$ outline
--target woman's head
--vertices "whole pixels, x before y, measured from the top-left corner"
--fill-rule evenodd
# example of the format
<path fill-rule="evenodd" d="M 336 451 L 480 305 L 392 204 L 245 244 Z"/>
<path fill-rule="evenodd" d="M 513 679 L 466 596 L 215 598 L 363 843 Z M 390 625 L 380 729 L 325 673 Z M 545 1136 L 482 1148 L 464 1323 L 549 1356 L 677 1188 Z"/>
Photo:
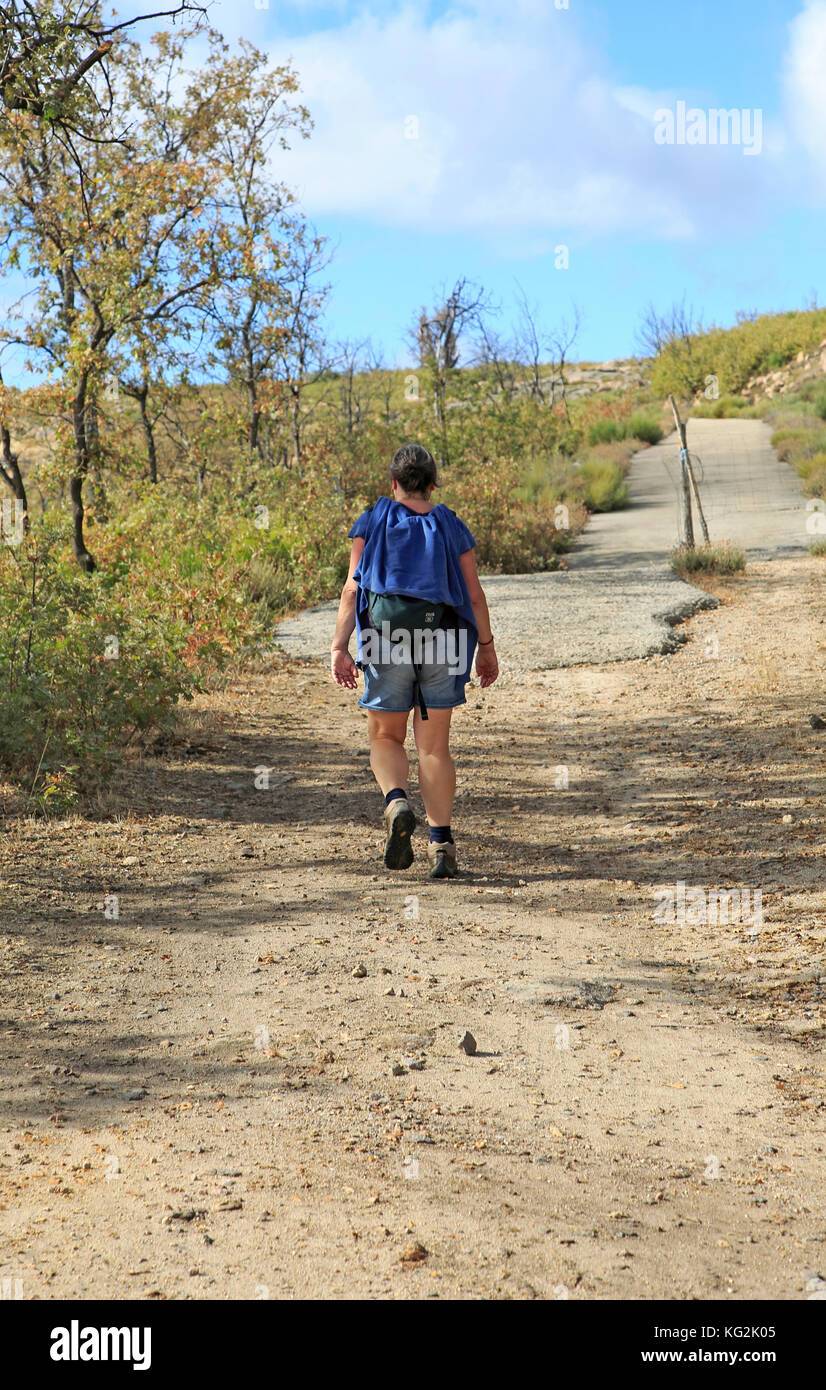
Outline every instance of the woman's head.
<path fill-rule="evenodd" d="M 437 484 L 437 470 L 435 462 L 429 451 L 419 444 L 409 443 L 399 448 L 393 458 L 390 468 L 390 478 L 404 495 L 427 497 Z"/>

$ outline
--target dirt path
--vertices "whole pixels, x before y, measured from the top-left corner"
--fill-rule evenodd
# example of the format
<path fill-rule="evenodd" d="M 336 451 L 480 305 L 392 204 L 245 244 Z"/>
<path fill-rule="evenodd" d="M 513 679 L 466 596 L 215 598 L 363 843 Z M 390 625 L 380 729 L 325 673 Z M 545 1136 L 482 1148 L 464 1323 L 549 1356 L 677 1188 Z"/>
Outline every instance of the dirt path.
<path fill-rule="evenodd" d="M 821 700 L 826 584 L 821 561 L 788 558 L 754 566 L 688 625 L 690 640 L 672 656 L 541 673 L 470 698 L 455 725 L 461 788 L 455 817 L 465 874 L 453 884 L 430 884 L 421 854 L 407 875 L 389 876 L 380 864 L 379 800 L 367 767 L 364 716 L 318 669 L 295 661 L 260 672 L 190 717 L 190 742 L 116 775 L 95 817 L 48 826 L 7 821 L 0 836 L 0 1079 L 0 1273 L 22 1297 L 275 1298 L 294 1296 L 423 1298 L 811 1298 L 824 1277 L 824 920 L 823 738 L 807 722 Z M 690 888 L 763 889 L 763 924 L 656 921 L 654 889 L 683 882 Z M 466 1028 L 479 1043 L 475 1058 L 456 1046 Z M 273 767 L 268 790 L 253 785 L 259 767 Z"/>

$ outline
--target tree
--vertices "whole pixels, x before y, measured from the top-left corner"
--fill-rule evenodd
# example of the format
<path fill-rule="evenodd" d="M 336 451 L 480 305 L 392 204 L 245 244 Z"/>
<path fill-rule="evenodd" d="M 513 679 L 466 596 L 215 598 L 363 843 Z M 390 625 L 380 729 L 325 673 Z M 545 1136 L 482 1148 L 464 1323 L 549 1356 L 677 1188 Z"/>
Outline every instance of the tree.
<path fill-rule="evenodd" d="M 18 454 L 12 448 L 10 425 L 9 393 L 0 374 L 0 448 L 2 452 L 0 459 L 0 477 L 9 489 L 13 498 L 22 505 L 24 531 L 28 529 L 28 501 L 24 482 L 20 468 Z"/>
<path fill-rule="evenodd" d="M 681 301 L 675 301 L 665 313 L 659 314 L 652 302 L 648 304 L 637 331 L 638 344 L 646 356 L 657 357 L 668 347 L 681 344 L 689 355 L 691 342 L 697 333 L 701 331 L 701 323 L 695 319 L 693 307 L 686 307 L 685 295 Z"/>
<path fill-rule="evenodd" d="M 652 357 L 668 369 L 666 373 L 672 389 L 690 394 L 701 385 L 706 370 L 698 349 L 698 343 L 703 331 L 701 321 L 696 318 L 692 306 L 687 306 L 684 295 L 681 301 L 675 301 L 665 313 L 659 314 L 653 304 L 649 304 L 637 332 L 638 342 L 644 354 Z"/>
<path fill-rule="evenodd" d="M 516 348 L 519 361 L 528 369 L 528 387 L 531 398 L 543 404 L 546 400 L 547 378 L 543 377 L 542 368 L 546 360 L 545 355 L 549 347 L 549 339 L 538 327 L 538 310 L 529 303 L 523 287 L 517 283 L 517 302 L 518 312 L 516 338 Z M 554 381 L 552 368 L 550 380 L 550 397 L 553 402 Z"/>
<path fill-rule="evenodd" d="M 340 344 L 333 357 L 335 366 L 339 411 L 346 433 L 351 436 L 364 421 L 369 412 L 373 397 L 372 364 L 375 360 L 369 340 L 356 341 L 346 340 Z"/>
<path fill-rule="evenodd" d="M 433 399 L 434 413 L 441 438 L 442 464 L 448 464 L 447 400 L 450 378 L 460 359 L 460 340 L 464 331 L 488 309 L 488 299 L 483 289 L 462 278 L 456 281 L 451 291 L 446 294 L 437 308 L 432 313 L 422 308 L 410 336 L 417 349 L 419 363 L 428 376 Z"/>
<path fill-rule="evenodd" d="M 570 320 L 566 317 L 561 320 L 559 327 L 551 332 L 549 340 L 553 357 L 553 368 L 554 378 L 559 382 L 561 397 L 566 419 L 570 424 L 570 415 L 567 398 L 567 382 L 565 373 L 570 352 L 578 338 L 581 325 L 581 311 L 574 303 Z"/>
<path fill-rule="evenodd" d="M 156 34 L 147 53 L 122 33 L 104 62 L 91 64 L 78 80 L 77 100 L 97 105 L 96 136 L 86 127 L 81 141 L 65 122 L 59 127 L 23 102 L 0 119 L 0 250 L 7 266 L 24 270 L 35 289 L 0 340 L 20 344 L 63 385 L 59 433 L 71 500 L 75 556 L 88 572 L 95 564 L 86 542 L 84 487 L 90 476 L 100 486 L 100 464 L 108 446 L 107 407 L 119 391 L 137 402 L 150 480 L 158 480 L 157 428 L 177 399 L 180 385 L 219 362 L 245 402 L 240 416 L 227 410 L 251 457 L 265 456 L 262 420 L 276 421 L 300 464 L 305 416 L 303 392 L 325 369 L 320 312 L 326 290 L 316 279 L 327 258 L 323 243 L 292 207 L 292 194 L 272 176 L 271 164 L 293 128 L 307 134 L 310 114 L 292 99 L 298 82 L 290 66 L 271 69 L 266 55 L 244 42 L 232 54 L 220 34 L 210 30 L 204 67 L 185 68 L 186 46 L 193 30 Z M 203 481 L 207 458 L 188 418 L 173 419 L 167 431 Z M 27 4 L 44 34 L 49 33 L 49 0 Z M 100 23 L 97 9 L 82 10 L 83 32 Z M 216 421 L 208 420 L 204 437 L 215 439 Z"/>
<path fill-rule="evenodd" d="M 515 361 L 518 355 L 516 344 L 503 337 L 492 325 L 487 314 L 481 312 L 476 319 L 477 338 L 475 356 L 476 363 L 485 368 L 491 384 L 490 398 L 492 405 L 501 400 L 508 404 L 515 399 L 519 389 L 516 376 Z"/>
<path fill-rule="evenodd" d="M 133 26 L 159 19 L 174 19 L 181 14 L 205 14 L 205 7 L 185 0 L 173 7 L 106 24 L 102 17 L 102 7 L 97 0 L 87 4 L 41 3 L 36 0 L 0 4 L 0 102 L 7 112 L 23 112 L 39 121 L 57 137 L 71 142 L 71 136 L 96 142 L 126 138 L 107 125 L 114 108 L 108 70 L 110 59 L 117 56 L 116 45 Z M 102 76 L 102 85 L 92 79 Z"/>
<path fill-rule="evenodd" d="M 273 178 L 271 165 L 278 152 L 287 150 L 292 132 L 306 139 L 312 127 L 308 110 L 295 100 L 299 78 L 288 64 L 272 68 L 266 54 L 243 40 L 238 54 L 231 54 L 221 35 L 211 30 L 205 68 L 191 75 L 183 115 L 186 140 L 196 154 L 216 159 L 221 171 L 209 197 L 222 225 L 222 271 L 209 301 L 209 326 L 216 360 L 241 394 L 244 404 L 240 431 L 249 457 L 268 453 L 261 424 L 283 395 L 272 388 L 290 354 L 287 340 L 304 328 L 311 297 L 310 263 L 318 264 L 323 241 L 308 236 L 303 220 L 294 209 L 294 196 L 285 184 Z"/>
<path fill-rule="evenodd" d="M 281 415 L 286 421 L 295 464 L 300 471 L 303 463 L 303 443 L 305 426 L 321 404 L 322 396 L 318 392 L 309 406 L 307 388 L 323 382 L 332 366 L 322 328 L 322 312 L 330 287 L 319 283 L 318 277 L 329 263 L 330 255 L 325 240 L 302 222 L 296 225 L 280 283 L 284 320 L 276 339 L 272 372 Z"/>
<path fill-rule="evenodd" d="M 385 363 L 383 350 L 374 348 L 371 343 L 367 348 L 366 369 L 370 374 L 371 384 L 375 386 L 376 393 L 381 403 L 381 417 L 384 423 L 388 425 L 392 422 L 394 415 L 392 404 L 395 387 L 395 374 Z"/>
<path fill-rule="evenodd" d="M 215 175 L 208 162 L 170 156 L 158 148 L 151 122 L 135 117 L 139 138 L 134 149 L 104 138 L 77 148 L 51 138 L 41 122 L 27 111 L 15 111 L 4 120 L 0 134 L 0 210 L 5 216 L 5 258 L 8 265 L 24 268 L 36 286 L 36 297 L 18 330 L 4 329 L 0 337 L 25 346 L 34 357 L 42 357 L 63 382 L 71 441 L 68 464 L 75 558 L 87 572 L 96 567 L 84 535 L 84 483 L 99 459 L 100 399 L 104 383 L 124 355 L 153 339 L 156 345 L 173 332 L 185 332 L 186 313 L 197 308 L 218 271 L 214 232 L 202 212 Z M 111 96 L 111 115 L 102 127 L 104 137 L 135 94 L 135 74 L 147 71 L 136 46 L 123 41 L 106 77 Z"/>

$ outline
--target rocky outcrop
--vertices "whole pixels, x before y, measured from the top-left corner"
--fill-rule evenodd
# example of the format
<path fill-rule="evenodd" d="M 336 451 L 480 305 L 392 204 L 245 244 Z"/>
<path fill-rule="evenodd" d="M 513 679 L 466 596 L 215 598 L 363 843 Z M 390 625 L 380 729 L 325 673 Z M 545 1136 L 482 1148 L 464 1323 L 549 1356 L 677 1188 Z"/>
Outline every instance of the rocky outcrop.
<path fill-rule="evenodd" d="M 794 359 L 783 367 L 752 377 L 746 384 L 741 394 L 755 400 L 762 397 L 771 397 L 797 391 L 805 382 L 826 375 L 826 337 L 814 350 L 799 352 Z"/>

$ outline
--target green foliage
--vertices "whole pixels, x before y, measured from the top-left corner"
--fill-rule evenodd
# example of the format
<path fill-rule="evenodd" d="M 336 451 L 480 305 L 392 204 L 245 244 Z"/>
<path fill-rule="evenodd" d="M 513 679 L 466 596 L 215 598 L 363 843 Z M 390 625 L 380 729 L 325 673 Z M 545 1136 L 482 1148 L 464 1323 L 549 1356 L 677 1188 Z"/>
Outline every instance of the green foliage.
<path fill-rule="evenodd" d="M 619 419 L 608 417 L 597 419 L 588 427 L 588 442 L 590 446 L 615 442 L 631 437 L 653 445 L 659 442 L 663 437 L 663 430 L 658 420 L 641 412 L 636 412 L 626 419 Z"/>
<path fill-rule="evenodd" d="M 707 378 L 716 377 L 722 397 L 742 391 L 751 377 L 784 366 L 801 351 L 812 351 L 826 335 L 826 308 L 744 317 L 733 327 L 725 329 L 714 326 L 685 335 L 666 345 L 654 361 L 651 374 L 651 388 L 657 396 L 665 397 L 670 393 L 680 396 L 692 395 L 705 389 Z"/>
<path fill-rule="evenodd" d="M 652 445 L 659 443 L 663 437 L 664 431 L 659 421 L 648 415 L 641 413 L 635 413 L 629 418 L 627 431 L 628 435 Z"/>
<path fill-rule="evenodd" d="M 812 398 L 812 406 L 816 415 L 822 420 L 826 420 L 826 386 L 820 386 Z"/>
<path fill-rule="evenodd" d="M 804 482 L 810 482 L 814 476 L 821 472 L 826 464 L 826 452 L 822 449 L 818 449 L 813 452 L 808 451 L 816 443 L 816 436 L 812 435 L 807 443 L 807 450 L 796 455 L 791 455 L 788 461 L 793 462 L 799 475 Z"/>
<path fill-rule="evenodd" d="M 695 548 L 681 547 L 672 552 L 670 558 L 671 567 L 676 574 L 682 577 L 691 574 L 703 573 L 707 574 L 728 575 L 739 573 L 745 570 L 746 562 L 745 552 L 740 548 L 732 545 L 727 541 L 717 544 L 703 545 Z"/>
<path fill-rule="evenodd" d="M 442 499 L 458 513 L 470 528 L 477 541 L 477 560 L 481 568 L 499 573 L 520 573 L 558 569 L 561 555 L 570 549 L 574 537 L 587 520 L 570 468 L 561 467 L 558 459 L 544 466 L 535 462 L 528 481 L 514 489 L 513 463 L 509 458 L 486 459 L 483 466 L 451 479 Z"/>
<path fill-rule="evenodd" d="M 45 519 L 19 547 L 0 547 L 0 606 L 5 617 L 0 632 L 0 763 L 25 783 L 36 807 L 65 809 L 76 795 L 76 786 L 110 766 L 120 749 L 141 733 L 165 726 L 179 697 L 190 698 L 198 676 L 186 659 L 187 625 L 155 601 L 156 596 L 129 571 L 85 576 L 67 554 L 65 534 L 53 522 Z"/>
<path fill-rule="evenodd" d="M 801 479 L 803 492 L 810 497 L 826 498 L 826 432 L 821 415 L 811 412 L 821 388 L 813 388 L 784 396 L 781 401 L 773 402 L 766 418 L 775 426 L 771 441 L 780 459 L 793 466 Z"/>
<path fill-rule="evenodd" d="M 815 456 L 808 466 L 808 470 L 805 474 L 801 473 L 803 480 L 803 490 L 806 496 L 813 497 L 826 498 L 826 454 L 820 453 Z"/>
<path fill-rule="evenodd" d="M 609 443 L 624 439 L 627 433 L 627 427 L 626 422 L 610 418 L 605 418 L 594 421 L 590 426 L 588 432 L 588 444 L 593 446 L 603 443 Z"/>
<path fill-rule="evenodd" d="M 738 418 L 751 412 L 751 404 L 747 398 L 728 395 L 723 395 L 716 399 L 710 400 L 702 399 L 691 407 L 691 415 L 703 418 Z"/>
<path fill-rule="evenodd" d="M 583 464 L 581 472 L 584 483 L 584 501 L 590 512 L 608 512 L 624 508 L 628 501 L 628 488 L 622 468 L 616 463 L 608 461 L 588 460 Z"/>
<path fill-rule="evenodd" d="M 789 462 L 796 452 L 800 452 L 799 446 L 805 447 L 811 436 L 811 431 L 804 428 L 794 427 L 786 427 L 775 431 L 771 437 L 771 443 L 781 460 Z"/>

